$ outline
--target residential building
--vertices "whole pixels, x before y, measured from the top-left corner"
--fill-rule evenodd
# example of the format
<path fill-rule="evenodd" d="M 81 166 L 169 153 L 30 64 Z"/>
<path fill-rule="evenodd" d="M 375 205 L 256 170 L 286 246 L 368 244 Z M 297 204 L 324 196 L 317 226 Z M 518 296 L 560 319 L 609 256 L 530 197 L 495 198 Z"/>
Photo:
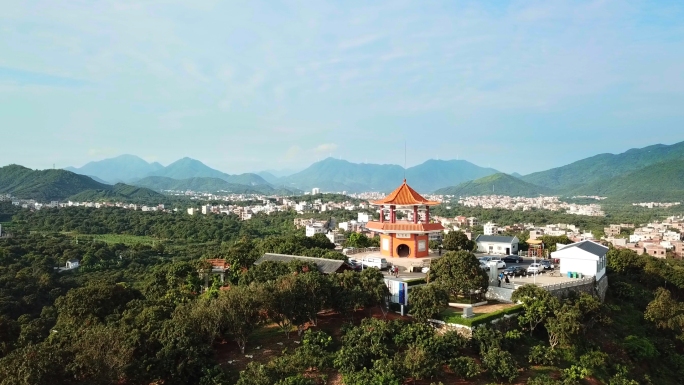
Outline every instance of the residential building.
<path fill-rule="evenodd" d="M 634 251 L 638 255 L 642 255 L 644 252 L 644 247 L 638 243 L 627 243 L 625 247 L 627 249 Z"/>
<path fill-rule="evenodd" d="M 608 237 L 615 237 L 620 235 L 621 231 L 621 226 L 619 225 L 614 225 L 612 224 L 608 227 L 604 228 L 604 232 L 607 238 Z"/>
<path fill-rule="evenodd" d="M 484 231 L 484 235 L 497 235 L 499 232 L 499 228 L 497 224 L 492 222 L 487 222 L 487 223 L 483 225 Z"/>
<path fill-rule="evenodd" d="M 456 216 L 454 219 L 456 223 L 456 226 L 461 227 L 466 227 L 468 224 L 468 218 L 464 216 Z"/>
<path fill-rule="evenodd" d="M 316 234 L 323 234 L 327 233 L 327 229 L 323 224 L 319 223 L 314 223 L 312 224 L 306 225 L 306 236 L 308 237 L 312 237 Z"/>
<path fill-rule="evenodd" d="M 479 225 L 479 221 L 478 218 L 474 217 L 470 217 L 468 218 L 467 219 L 467 225 L 470 227 L 478 226 Z"/>
<path fill-rule="evenodd" d="M 490 235 L 479 235 L 475 240 L 477 247 L 477 251 L 480 252 L 497 255 L 503 255 L 518 254 L 518 249 L 519 240 L 517 237 Z"/>
<path fill-rule="evenodd" d="M 80 261 L 77 259 L 68 259 L 66 263 L 65 269 L 69 270 L 72 269 L 78 268 L 80 265 Z"/>
<path fill-rule="evenodd" d="M 329 239 L 331 243 L 336 244 L 342 244 L 346 239 L 343 233 L 341 232 L 335 231 L 331 231 L 326 234 L 326 237 Z"/>
<path fill-rule="evenodd" d="M 648 254 L 654 257 L 664 259 L 666 258 L 666 252 L 667 252 L 666 248 L 658 244 L 657 244 L 648 243 L 644 245 L 645 251 Z"/>
<path fill-rule="evenodd" d="M 615 247 L 626 247 L 627 245 L 627 239 L 623 238 L 619 238 L 609 237 L 610 238 L 606 238 L 605 241 L 610 243 Z"/>
<path fill-rule="evenodd" d="M 313 188 L 311 194 L 314 195 L 320 194 L 320 188 Z"/>

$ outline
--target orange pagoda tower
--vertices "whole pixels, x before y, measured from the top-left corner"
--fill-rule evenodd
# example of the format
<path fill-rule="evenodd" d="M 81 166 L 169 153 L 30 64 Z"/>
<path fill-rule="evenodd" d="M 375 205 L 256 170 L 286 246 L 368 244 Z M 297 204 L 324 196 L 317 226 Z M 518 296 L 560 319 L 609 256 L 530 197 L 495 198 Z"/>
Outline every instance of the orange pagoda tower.
<path fill-rule="evenodd" d="M 429 233 L 442 232 L 444 228 L 440 223 L 430 223 L 430 212 L 429 207 L 440 203 L 433 201 L 428 201 L 409 186 L 404 178 L 403 184 L 383 199 L 370 203 L 379 207 L 380 215 L 379 221 L 367 222 L 367 228 L 380 233 L 380 243 L 381 255 L 389 257 L 405 257 L 416 258 L 427 257 L 429 253 L 428 245 Z M 397 221 L 397 211 L 406 212 L 408 221 Z"/>

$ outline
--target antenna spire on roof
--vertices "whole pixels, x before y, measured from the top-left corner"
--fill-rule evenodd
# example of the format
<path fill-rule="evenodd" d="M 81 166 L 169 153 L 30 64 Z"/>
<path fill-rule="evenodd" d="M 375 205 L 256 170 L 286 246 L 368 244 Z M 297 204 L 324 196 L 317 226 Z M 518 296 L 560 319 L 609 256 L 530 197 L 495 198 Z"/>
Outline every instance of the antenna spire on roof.
<path fill-rule="evenodd" d="M 405 151 L 404 168 L 404 182 L 406 182 L 406 155 L 407 151 L 406 150 L 406 139 L 405 142 Z"/>

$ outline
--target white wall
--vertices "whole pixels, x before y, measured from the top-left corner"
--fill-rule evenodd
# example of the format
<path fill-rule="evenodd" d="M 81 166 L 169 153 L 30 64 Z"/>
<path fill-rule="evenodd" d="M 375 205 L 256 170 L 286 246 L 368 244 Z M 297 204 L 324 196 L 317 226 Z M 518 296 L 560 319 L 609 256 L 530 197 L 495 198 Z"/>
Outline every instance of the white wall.
<path fill-rule="evenodd" d="M 489 248 L 490 244 L 493 247 L 491 254 L 506 255 L 506 248 L 510 248 L 510 253 L 512 254 L 518 252 L 517 244 L 509 244 L 489 242 L 483 242 L 481 241 L 477 243 L 478 251 L 486 253 L 490 253 Z"/>
<path fill-rule="evenodd" d="M 596 261 L 589 260 L 573 259 L 564 258 L 560 260 L 560 273 L 567 277 L 567 272 L 581 272 L 585 276 L 592 276 L 596 275 Z"/>

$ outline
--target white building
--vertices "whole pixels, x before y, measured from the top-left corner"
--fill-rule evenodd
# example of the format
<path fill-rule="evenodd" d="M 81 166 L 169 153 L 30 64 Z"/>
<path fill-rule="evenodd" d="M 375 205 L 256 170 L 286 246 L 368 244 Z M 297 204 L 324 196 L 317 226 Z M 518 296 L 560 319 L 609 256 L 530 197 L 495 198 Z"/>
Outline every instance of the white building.
<path fill-rule="evenodd" d="M 492 222 L 487 222 L 487 223 L 483 225 L 484 233 L 484 235 L 497 235 L 499 230 L 499 228 L 497 224 Z"/>
<path fill-rule="evenodd" d="M 210 205 L 203 205 L 201 209 L 202 214 L 206 215 L 211 213 L 212 211 L 212 206 Z"/>
<path fill-rule="evenodd" d="M 189 215 L 193 215 L 198 211 L 194 208 L 189 208 L 188 207 L 187 212 Z"/>
<path fill-rule="evenodd" d="M 503 255 L 518 254 L 518 246 L 519 240 L 517 237 L 489 235 L 479 235 L 475 240 L 478 252 L 480 252 L 497 255 Z"/>
<path fill-rule="evenodd" d="M 320 194 L 320 188 L 313 188 L 311 194 L 313 195 Z"/>
<path fill-rule="evenodd" d="M 368 213 L 359 212 L 357 217 L 357 221 L 360 223 L 368 223 L 370 218 Z"/>
<path fill-rule="evenodd" d="M 326 236 L 330 241 L 331 243 L 336 244 L 340 244 L 346 240 L 344 234 L 340 232 L 334 231 L 335 232 L 330 232 L 326 234 Z"/>
<path fill-rule="evenodd" d="M 67 261 L 66 264 L 65 268 L 69 270 L 72 269 L 78 268 L 80 265 L 80 264 L 79 260 L 75 259 L 71 259 Z"/>
<path fill-rule="evenodd" d="M 551 253 L 552 258 L 560 260 L 560 273 L 566 276 L 568 272 L 576 272 L 580 273 L 584 276 L 595 276 L 597 281 L 605 275 L 607 261 L 606 254 L 609 248 L 589 240 L 566 245 L 561 249 Z"/>
<path fill-rule="evenodd" d="M 315 223 L 306 226 L 306 236 L 308 237 L 312 237 L 316 234 L 324 234 L 328 231 L 327 230 L 322 224 Z"/>

